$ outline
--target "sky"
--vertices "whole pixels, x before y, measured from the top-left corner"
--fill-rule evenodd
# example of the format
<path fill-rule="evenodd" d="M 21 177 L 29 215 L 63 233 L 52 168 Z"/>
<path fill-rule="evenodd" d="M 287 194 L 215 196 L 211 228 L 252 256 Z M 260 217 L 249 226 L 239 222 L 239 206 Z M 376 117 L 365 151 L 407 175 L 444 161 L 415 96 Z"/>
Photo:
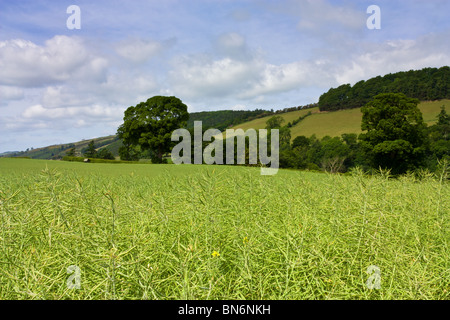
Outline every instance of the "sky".
<path fill-rule="evenodd" d="M 450 0 L 353 0 L 261 0 L 148 0 L 42 1 L 0 0 L 0 152 L 19 151 L 115 134 L 126 109 L 157 95 L 175 96 L 188 106 L 188 111 L 280 109 L 318 102 L 320 95 L 333 87 L 395 72 L 450 65 Z M 366 11 L 371 4 L 379 7 L 380 29 L 368 28 L 367 21 L 372 22 L 374 11 Z M 72 5 L 79 6 L 79 19 L 74 20 L 74 11 L 66 9 Z M 78 21 L 80 29 L 71 26 Z"/>

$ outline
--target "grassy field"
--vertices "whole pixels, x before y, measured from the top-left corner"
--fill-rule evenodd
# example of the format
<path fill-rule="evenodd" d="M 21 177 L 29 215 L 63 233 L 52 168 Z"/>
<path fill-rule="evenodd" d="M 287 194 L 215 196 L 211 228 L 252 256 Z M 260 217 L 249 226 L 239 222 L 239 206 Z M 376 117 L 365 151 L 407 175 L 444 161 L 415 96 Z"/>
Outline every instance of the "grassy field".
<path fill-rule="evenodd" d="M 340 136 L 344 133 L 361 133 L 361 124 L 362 114 L 359 108 L 343 110 L 332 112 L 326 112 L 320 113 L 317 107 L 305 110 L 291 112 L 281 115 L 286 119 L 284 125 L 311 110 L 312 114 L 291 128 L 291 134 L 292 140 L 299 135 L 303 135 L 309 137 L 314 134 L 319 138 L 329 135 L 330 137 Z M 419 107 L 423 115 L 424 121 L 429 125 L 434 124 L 437 120 L 437 116 L 442 105 L 446 106 L 446 111 L 450 113 L 450 100 L 445 100 L 420 102 Z M 271 116 L 249 121 L 232 129 L 241 128 L 245 130 L 250 128 L 261 129 L 266 126 L 266 122 Z"/>
<path fill-rule="evenodd" d="M 235 129 L 240 128 L 244 130 L 251 129 L 251 128 L 256 129 L 261 129 L 265 128 L 266 124 L 266 121 L 272 117 L 273 117 L 273 115 L 271 116 L 263 117 L 261 118 L 246 122 L 242 124 L 233 127 L 230 129 Z M 285 121 L 281 124 L 283 125 L 287 125 L 289 121 L 290 122 L 297 119 L 301 116 L 302 116 L 306 115 L 309 111 L 314 112 L 318 112 L 318 108 L 311 108 L 309 109 L 295 111 L 279 114 L 284 120 Z"/>
<path fill-rule="evenodd" d="M 92 164 L 20 159 L 0 159 L 0 299 L 448 299 L 450 287 L 448 215 L 450 210 L 448 182 L 429 177 L 419 182 L 410 177 L 393 180 L 385 176 L 367 177 L 360 172 L 345 176 L 285 170 L 273 176 L 261 176 L 259 168 L 220 166 L 121 164 Z M 366 272 L 372 264 L 380 269 L 380 289 L 369 289 L 365 284 L 372 275 Z M 67 281 L 75 285 L 74 275 L 67 272 L 68 266 L 78 266 L 80 273 L 79 289 L 68 288 Z"/>

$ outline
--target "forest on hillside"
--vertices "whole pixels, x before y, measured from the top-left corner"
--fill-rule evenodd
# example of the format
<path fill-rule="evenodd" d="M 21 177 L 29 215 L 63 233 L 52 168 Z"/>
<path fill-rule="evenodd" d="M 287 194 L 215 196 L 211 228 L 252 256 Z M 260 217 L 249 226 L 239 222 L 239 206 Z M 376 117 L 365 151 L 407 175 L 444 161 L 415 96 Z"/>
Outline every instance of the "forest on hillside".
<path fill-rule="evenodd" d="M 362 80 L 352 86 L 349 84 L 344 84 L 336 88 L 331 88 L 325 93 L 320 96 L 318 104 L 320 111 L 331 111 L 362 107 L 375 96 L 381 93 L 403 93 L 409 97 L 418 99 L 421 101 L 445 99 L 450 98 L 450 66 L 444 66 L 440 68 L 426 68 L 419 70 L 412 70 L 404 72 L 399 72 L 382 76 L 377 76 L 366 81 Z"/>

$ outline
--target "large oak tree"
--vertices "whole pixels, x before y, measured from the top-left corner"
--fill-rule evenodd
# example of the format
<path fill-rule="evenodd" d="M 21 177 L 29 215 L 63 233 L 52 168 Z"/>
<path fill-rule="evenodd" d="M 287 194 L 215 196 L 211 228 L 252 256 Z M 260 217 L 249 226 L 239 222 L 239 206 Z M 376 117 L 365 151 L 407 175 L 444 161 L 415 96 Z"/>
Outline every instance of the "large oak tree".
<path fill-rule="evenodd" d="M 150 150 L 156 155 L 152 159 L 153 162 L 162 162 L 163 153 L 169 152 L 172 145 L 171 139 L 171 135 L 174 130 L 181 128 L 185 126 L 189 116 L 186 105 L 179 99 L 173 96 L 154 96 L 146 101 L 130 107 L 124 113 L 124 122 L 118 129 L 118 136 L 123 140 L 124 148 L 134 148 L 139 146 L 141 151 Z"/>

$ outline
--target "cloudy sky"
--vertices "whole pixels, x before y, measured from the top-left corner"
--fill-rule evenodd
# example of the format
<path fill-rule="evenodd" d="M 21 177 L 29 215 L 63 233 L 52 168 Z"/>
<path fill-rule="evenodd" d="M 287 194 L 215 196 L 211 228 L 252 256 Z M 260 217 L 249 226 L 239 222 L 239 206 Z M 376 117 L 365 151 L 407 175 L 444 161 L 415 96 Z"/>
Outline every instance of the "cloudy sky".
<path fill-rule="evenodd" d="M 0 0 L 0 152 L 65 143 L 113 134 L 121 123 L 124 109 L 156 95 L 173 95 L 181 99 L 191 111 L 234 109 L 278 109 L 317 102 L 320 95 L 331 87 L 393 72 L 450 65 L 450 0 L 366 0 L 294 0 L 273 1 L 265 0 L 150 0 L 42 1 Z M 381 29 L 368 29 L 366 21 L 371 15 L 366 9 L 373 4 L 378 5 L 381 12 Z M 69 29 L 66 22 L 71 15 L 66 9 L 72 4 L 80 8 L 80 29 Z"/>

